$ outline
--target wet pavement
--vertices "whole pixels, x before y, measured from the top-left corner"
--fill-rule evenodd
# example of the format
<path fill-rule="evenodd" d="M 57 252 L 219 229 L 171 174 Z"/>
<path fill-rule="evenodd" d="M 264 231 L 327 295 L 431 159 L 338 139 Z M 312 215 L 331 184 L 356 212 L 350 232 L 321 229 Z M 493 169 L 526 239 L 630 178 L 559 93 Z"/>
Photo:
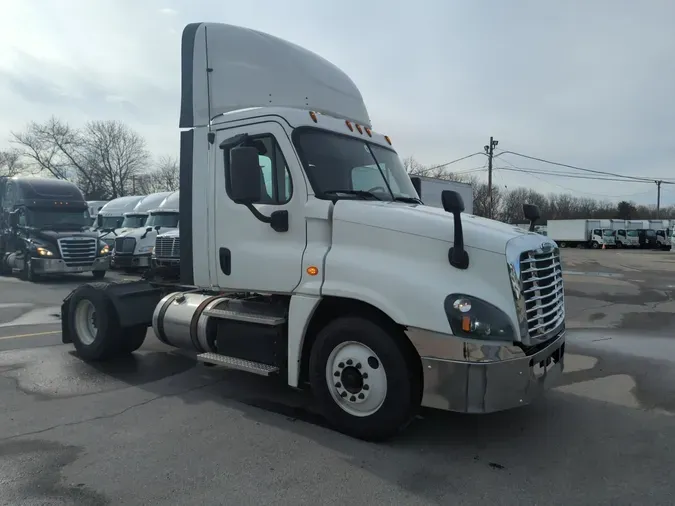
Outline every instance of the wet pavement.
<path fill-rule="evenodd" d="M 490 505 L 561 504 L 671 505 L 675 487 L 670 476 L 675 462 L 675 336 L 671 333 L 675 284 L 675 253 L 564 250 L 568 336 L 566 372 L 560 385 L 535 404 L 512 411 L 484 416 L 461 415 L 425 410 L 405 434 L 390 443 L 377 445 L 354 440 L 327 429 L 306 395 L 294 392 L 265 378 L 200 366 L 187 356 L 166 348 L 150 335 L 140 353 L 126 361 L 95 366 L 83 363 L 60 341 L 58 311 L 61 299 L 80 279 L 37 286 L 0 277 L 0 405 L 0 505 L 65 504 L 99 505 L 110 504 L 236 504 L 426 504 Z"/>

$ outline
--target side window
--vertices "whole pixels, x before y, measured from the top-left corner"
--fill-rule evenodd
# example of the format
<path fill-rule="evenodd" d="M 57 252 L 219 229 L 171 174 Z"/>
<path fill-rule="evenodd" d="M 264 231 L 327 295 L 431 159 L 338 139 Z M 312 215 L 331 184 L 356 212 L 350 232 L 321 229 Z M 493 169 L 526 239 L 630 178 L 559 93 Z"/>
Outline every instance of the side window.
<path fill-rule="evenodd" d="M 259 153 L 259 163 L 264 185 L 262 189 L 262 197 L 259 203 L 264 204 L 281 205 L 290 201 L 292 194 L 292 182 L 289 170 L 284 156 L 273 135 L 265 135 L 251 138 L 247 144 L 257 148 Z M 228 182 L 229 180 L 229 150 L 225 156 L 226 172 Z"/>
<path fill-rule="evenodd" d="M 23 209 L 21 209 L 18 211 L 19 215 L 19 225 L 21 226 L 25 226 L 26 224 L 26 217 L 25 210 Z"/>
<path fill-rule="evenodd" d="M 3 205 L 5 209 L 9 209 L 13 206 L 14 202 L 14 185 L 12 182 L 8 182 L 5 188 L 5 193 L 3 196 Z"/>

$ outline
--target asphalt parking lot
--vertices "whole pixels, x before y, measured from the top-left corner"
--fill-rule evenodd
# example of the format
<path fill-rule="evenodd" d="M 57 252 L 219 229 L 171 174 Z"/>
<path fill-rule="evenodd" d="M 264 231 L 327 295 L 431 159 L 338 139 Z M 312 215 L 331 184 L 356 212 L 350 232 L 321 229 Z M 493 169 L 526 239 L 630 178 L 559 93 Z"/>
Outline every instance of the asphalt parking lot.
<path fill-rule="evenodd" d="M 344 504 L 348 502 L 377 505 L 577 505 L 670 505 L 675 488 L 671 476 L 675 463 L 675 306 L 675 252 L 563 250 L 568 326 L 567 370 L 560 385 L 537 403 L 517 410 L 479 417 L 427 411 L 399 439 L 379 445 L 354 440 L 327 429 L 308 398 L 264 378 L 200 366 L 182 354 L 168 349 L 150 335 L 140 352 L 125 362 L 96 366 L 84 364 L 60 340 L 59 305 L 64 296 L 87 276 L 30 285 L 15 278 L 0 278 L 0 450 L 0 505 L 141 505 Z"/>

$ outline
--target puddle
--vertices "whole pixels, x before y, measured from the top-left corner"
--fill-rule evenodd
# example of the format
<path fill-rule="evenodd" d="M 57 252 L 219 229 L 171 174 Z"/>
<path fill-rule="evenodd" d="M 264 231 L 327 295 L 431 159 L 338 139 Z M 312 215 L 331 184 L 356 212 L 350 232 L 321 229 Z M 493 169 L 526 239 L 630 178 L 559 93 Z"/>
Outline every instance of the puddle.
<path fill-rule="evenodd" d="M 576 345 L 638 357 L 671 362 L 675 363 L 675 337 L 665 337 L 661 335 L 651 335 L 647 333 L 607 331 L 603 330 L 569 330 L 567 334 L 567 340 Z"/>

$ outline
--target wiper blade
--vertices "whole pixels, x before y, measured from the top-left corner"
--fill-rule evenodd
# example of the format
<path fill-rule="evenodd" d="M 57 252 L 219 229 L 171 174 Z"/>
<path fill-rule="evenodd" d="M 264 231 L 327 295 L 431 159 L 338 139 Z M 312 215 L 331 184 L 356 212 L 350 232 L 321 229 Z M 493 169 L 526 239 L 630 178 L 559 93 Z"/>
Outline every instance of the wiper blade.
<path fill-rule="evenodd" d="M 373 193 L 368 191 L 362 190 L 329 190 L 322 193 L 326 195 L 331 194 L 339 195 L 337 194 L 342 194 L 358 196 L 367 199 L 382 200 Z"/>
<path fill-rule="evenodd" d="M 398 196 L 394 196 L 394 201 L 398 202 L 411 203 L 418 204 L 422 204 L 421 200 L 414 197 Z"/>

